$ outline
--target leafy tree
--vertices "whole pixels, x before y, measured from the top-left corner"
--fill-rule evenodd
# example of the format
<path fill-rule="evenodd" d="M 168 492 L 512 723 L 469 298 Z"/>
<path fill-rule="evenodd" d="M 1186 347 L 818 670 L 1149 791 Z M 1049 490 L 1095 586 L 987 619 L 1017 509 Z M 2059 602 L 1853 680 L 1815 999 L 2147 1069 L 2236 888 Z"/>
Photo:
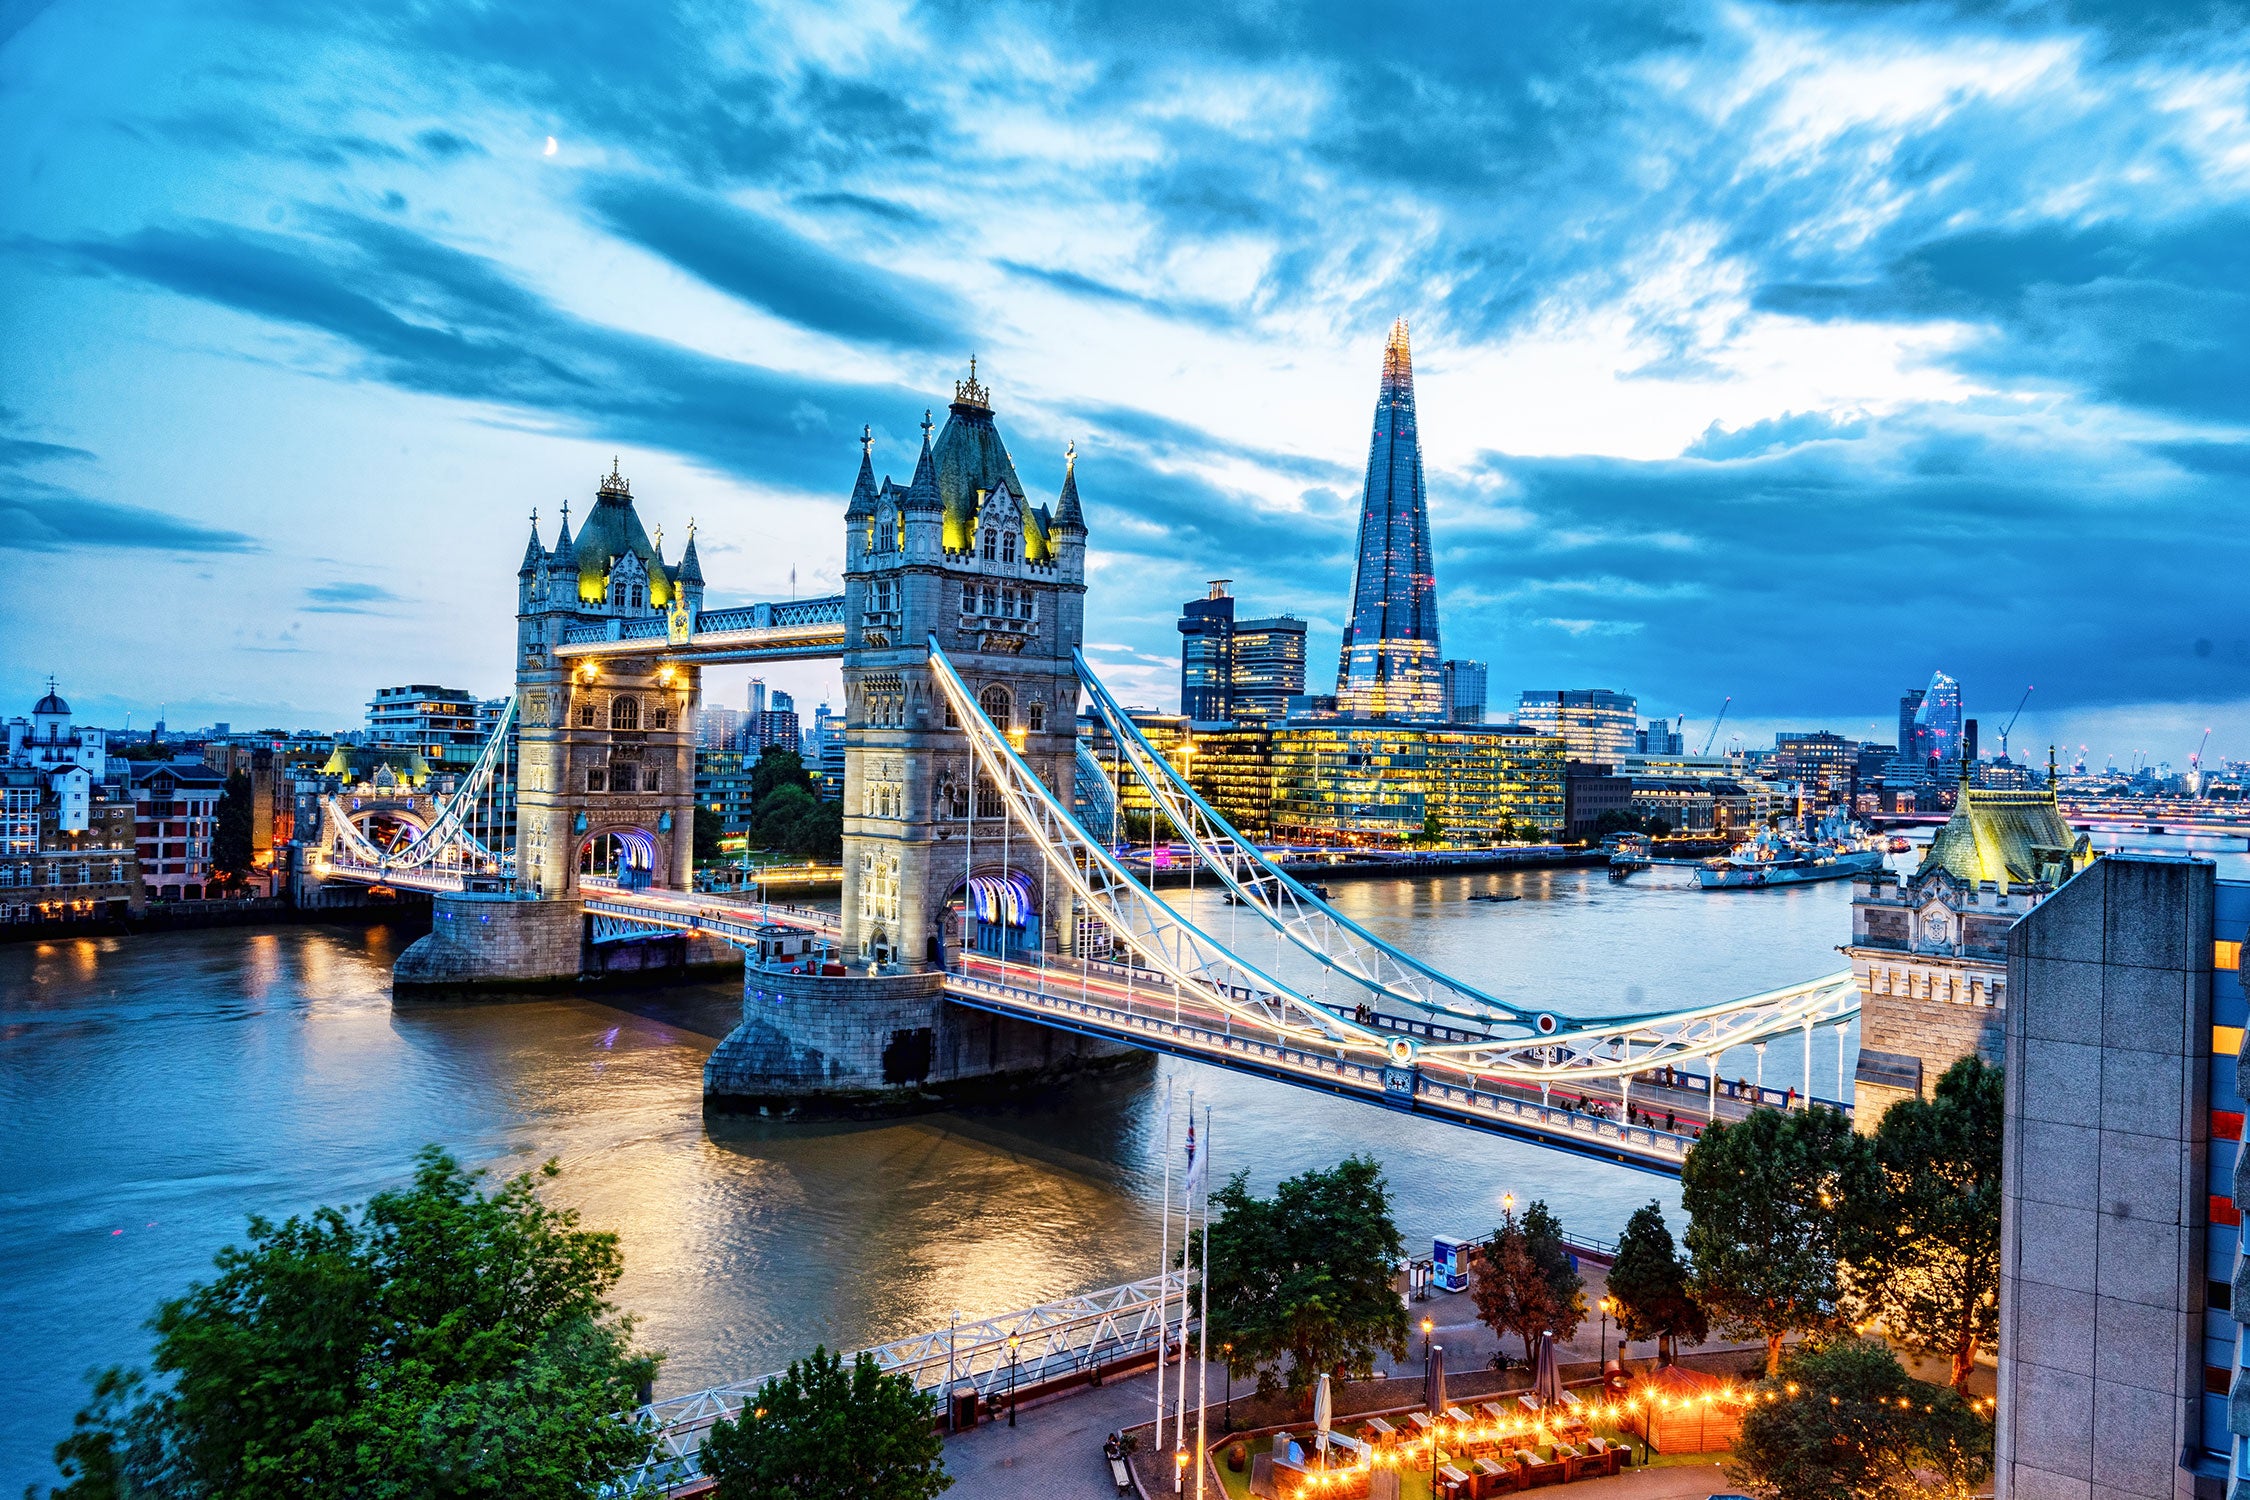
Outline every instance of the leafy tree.
<path fill-rule="evenodd" d="M 1701 1344 L 1708 1335 L 1708 1318 L 1692 1291 L 1689 1266 L 1677 1251 L 1659 1205 L 1653 1201 L 1633 1213 L 1620 1237 L 1615 1260 L 1607 1278 L 1607 1290 L 1613 1301 L 1622 1339 L 1658 1341 L 1660 1364 L 1673 1362 L 1677 1339 Z"/>
<path fill-rule="evenodd" d="M 1744 1416 L 1727 1472 L 1737 1484 L 1774 1500 L 1890 1500 L 1906 1494 L 1963 1500 L 1980 1492 L 1993 1471 L 1993 1426 L 1954 1390 L 1910 1378 L 1891 1351 L 1881 1343 L 1851 1340 L 1818 1348 L 1799 1348 L 1762 1386 Z"/>
<path fill-rule="evenodd" d="M 1880 1177 L 1878 1204 L 1855 1239 L 1850 1258 L 1853 1283 L 1890 1338 L 1911 1352 L 1949 1360 L 1952 1389 L 1965 1393 L 1977 1350 L 1996 1346 L 2003 1096 L 2001 1071 L 1970 1055 L 1953 1064 L 1938 1082 L 1931 1100 L 1902 1100 L 1884 1113 L 1872 1140 Z"/>
<path fill-rule="evenodd" d="M 840 804 L 820 801 L 820 781 L 806 771 L 798 752 L 769 746 L 753 767 L 750 839 L 762 847 L 831 861 L 841 859 L 842 811 Z"/>
<path fill-rule="evenodd" d="M 1675 830 L 1668 820 L 1660 816 L 1649 816 L 1644 825 L 1644 831 L 1653 838 L 1668 838 Z"/>
<path fill-rule="evenodd" d="M 935 1428 L 930 1402 L 905 1378 L 884 1374 L 872 1356 L 861 1352 L 849 1367 L 823 1347 L 763 1385 L 737 1421 L 716 1421 L 700 1450 L 705 1474 L 716 1481 L 716 1500 L 932 1500 L 954 1482 L 944 1471 L 942 1440 Z"/>
<path fill-rule="evenodd" d="M 488 1194 L 441 1149 L 420 1152 L 412 1186 L 374 1196 L 357 1215 L 325 1207 L 278 1225 L 252 1217 L 249 1248 L 228 1247 L 216 1257 L 217 1277 L 158 1307 L 154 1367 L 169 1383 L 152 1392 L 138 1374 L 113 1369 L 96 1378 L 93 1398 L 55 1454 L 66 1483 L 50 1495 L 86 1500 L 153 1495 L 221 1495 L 249 1500 L 315 1494 L 391 1497 L 590 1496 L 641 1459 L 646 1439 L 613 1415 L 635 1405 L 658 1360 L 629 1349 L 631 1322 L 606 1299 L 622 1271 L 615 1235 L 577 1229 L 575 1213 L 547 1208 L 528 1173 Z"/>
<path fill-rule="evenodd" d="M 1847 1328 L 1838 1264 L 1856 1213 L 1865 1212 L 1875 1195 L 1877 1178 L 1870 1146 L 1836 1110 L 1816 1106 L 1787 1112 L 1761 1107 L 1739 1122 L 1711 1124 L 1692 1148 L 1683 1166 L 1682 1201 L 1691 1218 L 1685 1241 L 1694 1270 L 1693 1291 L 1721 1332 L 1729 1337 L 1761 1336 L 1766 1340 L 1768 1373 L 1779 1368 L 1783 1339 L 1789 1332 L 1833 1333 Z"/>
<path fill-rule="evenodd" d="M 245 772 L 235 771 L 229 775 L 216 808 L 212 847 L 212 865 L 223 884 L 239 887 L 246 883 L 254 861 L 253 819 L 254 815 L 254 797 L 251 777 Z"/>
<path fill-rule="evenodd" d="M 1586 1317 L 1582 1279 L 1571 1268 L 1558 1223 L 1542 1201 L 1531 1205 L 1520 1220 L 1511 1210 L 1506 1215 L 1472 1262 L 1472 1294 L 1481 1320 L 1500 1334 L 1514 1332 L 1522 1341 L 1527 1362 L 1534 1356 L 1540 1333 L 1552 1331 L 1560 1341 L 1570 1339 Z"/>
<path fill-rule="evenodd" d="M 1419 832 L 1410 836 L 1409 843 L 1433 846 L 1443 841 L 1445 832 L 1441 818 L 1434 810 L 1426 813 Z"/>
<path fill-rule="evenodd" d="M 1246 1174 L 1238 1174 L 1211 1197 L 1220 1215 L 1210 1225 L 1211 1341 L 1232 1345 L 1231 1370 L 1257 1370 L 1262 1394 L 1283 1389 L 1306 1401 L 1319 1373 L 1366 1376 L 1378 1350 L 1401 1359 L 1406 1349 L 1407 1319 L 1391 1280 L 1403 1249 L 1380 1163 L 1355 1155 L 1326 1170 L 1314 1169 L 1279 1184 L 1270 1200 L 1249 1193 Z"/>
<path fill-rule="evenodd" d="M 692 811 L 692 858 L 696 866 L 716 865 L 726 861 L 721 847 L 722 821 L 719 808 L 698 806 Z"/>

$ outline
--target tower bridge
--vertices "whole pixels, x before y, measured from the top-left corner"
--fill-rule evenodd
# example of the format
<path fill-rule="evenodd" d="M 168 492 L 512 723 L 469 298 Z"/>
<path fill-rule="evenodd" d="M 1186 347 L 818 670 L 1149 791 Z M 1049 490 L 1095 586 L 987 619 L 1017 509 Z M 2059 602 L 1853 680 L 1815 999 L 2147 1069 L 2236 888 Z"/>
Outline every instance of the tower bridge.
<path fill-rule="evenodd" d="M 1746 1107 L 1717 1083 L 1719 1055 L 1787 1034 L 1805 1041 L 1804 1098 L 1813 1095 L 1813 1031 L 1831 1031 L 1840 1051 L 1859 996 L 1848 971 L 1742 999 L 1633 1015 L 1585 1015 L 1564 996 L 1536 1005 L 1501 999 L 1360 929 L 1237 834 L 1141 736 L 1081 654 L 1088 535 L 1071 450 L 1056 494 L 1035 501 L 1018 474 L 972 366 L 939 428 L 927 412 L 910 481 L 877 480 L 870 431 L 845 510 L 842 594 L 707 610 L 693 525 L 675 558 L 645 528 L 615 463 L 575 533 L 567 510 L 551 547 L 534 522 L 518 574 L 515 696 L 471 774 L 377 840 L 343 800 L 329 798 L 310 877 L 432 890 L 434 927 L 396 965 L 399 994 L 575 980 L 599 945 L 685 941 L 691 958 L 744 952 L 744 1017 L 706 1065 L 706 1106 L 808 1113 L 907 1109 L 1167 1053 L 1660 1172 L 1677 1172 L 1695 1121 Z M 846 702 L 842 905 L 835 915 L 695 892 L 692 879 L 695 717 L 708 664 L 837 658 Z M 1088 702 L 1196 871 L 1230 897 L 1223 935 L 1158 896 L 1088 824 L 1078 714 Z M 1632 1105 L 1686 1117 L 1675 1131 L 1633 1121 Z M 786 930 L 819 939 L 828 962 L 806 965 Z M 1615 1118 L 1579 1105 L 1613 1100 Z"/>

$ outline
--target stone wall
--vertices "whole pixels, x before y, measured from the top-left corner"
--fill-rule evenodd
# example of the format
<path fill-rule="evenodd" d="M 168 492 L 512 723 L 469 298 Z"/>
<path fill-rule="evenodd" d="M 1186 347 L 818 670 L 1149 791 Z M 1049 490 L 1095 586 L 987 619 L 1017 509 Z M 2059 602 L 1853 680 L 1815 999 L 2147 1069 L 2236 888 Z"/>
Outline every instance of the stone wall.
<path fill-rule="evenodd" d="M 941 973 L 912 973 L 876 977 L 785 974 L 747 968 L 742 1023 L 714 1051 L 705 1068 L 705 1108 L 726 1112 L 762 1110 L 800 1114 L 864 1115 L 912 1112 L 1053 1081 L 1089 1070 L 1127 1066 L 1148 1053 L 1026 1021 L 954 1006 L 943 999 Z"/>
<path fill-rule="evenodd" d="M 2212 867 L 2188 860 L 2111 856 L 2078 875 L 2016 926 L 2009 939 L 1996 1493 L 2000 1500 L 2098 1496 L 2189 1497 L 2198 1490 L 2182 1456 L 2200 1451 L 2207 1100 L 2211 1002 Z"/>
<path fill-rule="evenodd" d="M 584 919 L 580 902 L 527 900 L 504 894 L 441 893 L 432 900 L 432 930 L 408 947 L 394 964 L 393 996 L 434 997 L 500 988 L 533 988 L 577 980 L 580 972 Z"/>

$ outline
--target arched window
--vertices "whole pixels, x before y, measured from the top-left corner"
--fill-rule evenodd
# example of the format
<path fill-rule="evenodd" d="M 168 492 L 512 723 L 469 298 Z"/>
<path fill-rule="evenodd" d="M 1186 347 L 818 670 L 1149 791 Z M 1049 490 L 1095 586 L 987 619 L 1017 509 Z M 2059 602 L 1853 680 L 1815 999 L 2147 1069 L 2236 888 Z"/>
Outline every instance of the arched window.
<path fill-rule="evenodd" d="M 1006 686 L 992 683 L 979 694 L 979 706 L 995 727 L 1004 732 L 1012 728 L 1012 697 Z"/>
<path fill-rule="evenodd" d="M 1001 562 L 1014 563 L 1016 556 L 1016 539 L 1013 530 L 1003 533 L 1001 541 Z"/>
<path fill-rule="evenodd" d="M 982 550 L 983 559 L 988 561 L 994 560 L 996 556 L 997 534 L 995 530 L 987 528 L 983 533 Z"/>
<path fill-rule="evenodd" d="M 610 726 L 612 730 L 638 730 L 641 726 L 638 700 L 629 696 L 621 696 L 613 700 L 610 712 Z"/>
<path fill-rule="evenodd" d="M 584 728 L 594 728 L 597 723 L 597 707 L 591 698 L 581 698 L 578 703 L 576 712 L 577 726 Z"/>

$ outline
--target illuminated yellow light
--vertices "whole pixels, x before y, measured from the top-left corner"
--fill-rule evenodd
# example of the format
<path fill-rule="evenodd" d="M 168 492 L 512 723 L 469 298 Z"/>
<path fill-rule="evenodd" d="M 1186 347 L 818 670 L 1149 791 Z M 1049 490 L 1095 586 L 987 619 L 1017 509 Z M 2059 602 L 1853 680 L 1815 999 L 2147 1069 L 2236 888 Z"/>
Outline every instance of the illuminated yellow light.
<path fill-rule="evenodd" d="M 2213 1055 L 2228 1056 L 2238 1055 L 2242 1046 L 2245 1032 L 2243 1027 L 2223 1026 L 2214 1025 L 2212 1029 L 2211 1046 Z"/>
<path fill-rule="evenodd" d="M 2241 952 L 2243 944 L 2238 941 L 2215 941 L 2213 962 L 2216 969 L 2227 971 L 2239 971 Z"/>

